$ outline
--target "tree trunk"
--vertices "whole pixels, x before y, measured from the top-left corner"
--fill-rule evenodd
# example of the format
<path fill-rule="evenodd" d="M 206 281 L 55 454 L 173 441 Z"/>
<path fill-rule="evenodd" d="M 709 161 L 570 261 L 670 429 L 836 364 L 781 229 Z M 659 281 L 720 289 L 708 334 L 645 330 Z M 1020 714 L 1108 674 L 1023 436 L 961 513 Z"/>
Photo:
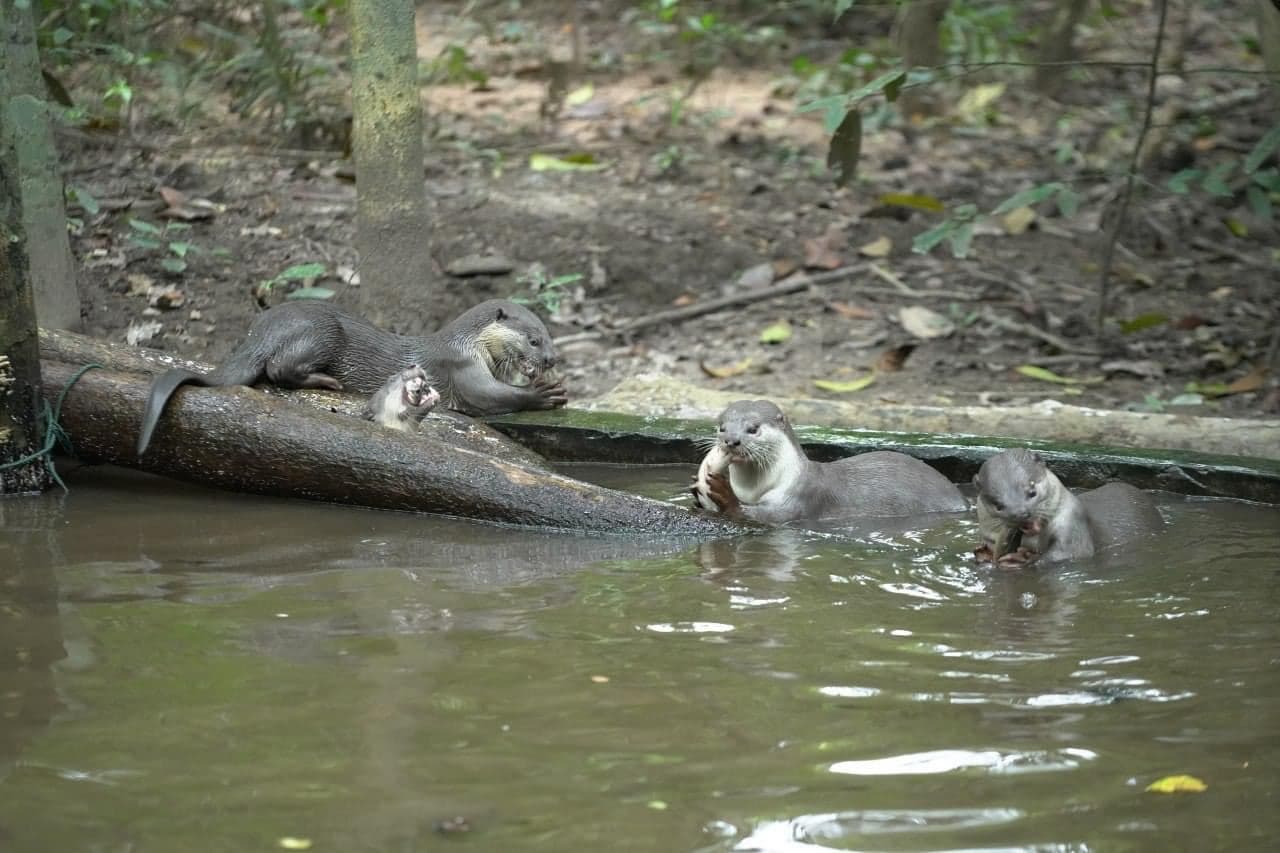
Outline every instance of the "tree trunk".
<path fill-rule="evenodd" d="M 1038 55 L 1038 61 L 1047 64 L 1036 67 L 1034 87 L 1040 92 L 1052 96 L 1060 92 L 1068 76 L 1069 69 L 1062 64 L 1076 59 L 1074 40 L 1075 32 L 1087 9 L 1089 0 L 1057 0 L 1057 7 L 1048 26 L 1043 29 Z"/>
<path fill-rule="evenodd" d="M 0 106 L 11 103 L 9 119 L 0 119 L 0 147 L 13 147 L 23 195 L 22 218 L 27 237 L 27 250 L 37 317 L 44 327 L 78 329 L 81 324 L 76 275 L 69 244 L 62 177 L 58 152 L 50 121 L 44 81 L 40 70 L 31 3 L 21 4 L 8 0 L 0 0 Z"/>
<path fill-rule="evenodd" d="M 431 282 L 431 260 L 426 248 L 430 231 L 426 210 L 421 99 L 419 94 L 414 5 L 412 0 L 354 0 L 350 3 L 353 105 L 353 141 L 357 189 L 357 246 L 360 258 L 360 311 L 377 326 L 394 326 L 378 296 L 390 289 L 392 283 L 407 280 L 421 287 L 420 298 L 427 299 Z"/>
<path fill-rule="evenodd" d="M 901 6 L 896 25 L 896 40 L 906 68 L 937 66 L 942 60 L 939 26 L 949 6 L 950 0 L 909 0 Z M 915 114 L 931 115 L 939 111 L 934 97 L 925 89 L 909 89 L 900 95 L 898 105 L 903 114 L 909 116 Z"/>
<path fill-rule="evenodd" d="M 0 145 L 0 465 L 13 466 L 0 468 L 0 495 L 43 491 L 51 485 L 50 472 L 42 456 L 19 465 L 15 463 L 39 451 L 44 444 L 45 430 L 40 416 L 41 390 L 36 319 L 28 269 L 27 244 L 23 226 L 22 195 L 16 160 L 4 145 Z M 0 101 L 0 137 L 7 132 L 11 102 Z"/>
<path fill-rule="evenodd" d="M 1273 101 L 1280 110 L 1280 6 L 1273 0 L 1255 0 L 1260 48 L 1269 79 Z"/>
<path fill-rule="evenodd" d="M 42 329 L 40 335 L 40 358 L 75 365 L 97 364 L 110 370 L 151 375 L 174 367 L 207 374 L 213 367 L 206 363 L 182 359 L 160 351 L 108 342 L 65 331 Z M 421 431 L 446 444 L 495 455 L 533 467 L 545 467 L 546 463 L 541 457 L 485 424 L 462 414 L 438 410 L 435 414 L 422 422 Z M 263 392 L 297 404 L 359 418 L 369 396 L 318 390 L 295 390 L 260 386 Z M 162 436 L 172 415 L 166 408 L 158 435 Z"/>
<path fill-rule="evenodd" d="M 326 501 L 374 508 L 437 513 L 485 520 L 596 533 L 704 537 L 732 535 L 748 528 L 669 504 L 576 481 L 568 477 L 329 412 L 312 410 L 244 388 L 185 388 L 173 396 L 166 441 L 157 443 L 139 460 L 134 446 L 148 384 L 144 376 L 92 369 L 67 389 L 59 417 L 76 455 L 88 461 L 112 463 L 228 490 Z M 43 366 L 46 396 L 52 404 L 80 368 L 47 360 Z"/>

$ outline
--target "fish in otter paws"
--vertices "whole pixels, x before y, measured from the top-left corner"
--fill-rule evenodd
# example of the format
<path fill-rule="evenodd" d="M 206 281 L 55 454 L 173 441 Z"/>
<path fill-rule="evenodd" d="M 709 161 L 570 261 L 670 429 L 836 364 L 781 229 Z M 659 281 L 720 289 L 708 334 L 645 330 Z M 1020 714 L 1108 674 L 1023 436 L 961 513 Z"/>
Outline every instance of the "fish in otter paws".
<path fill-rule="evenodd" d="M 441 396 L 432 385 L 429 377 L 421 366 L 413 366 L 391 376 L 381 388 L 372 395 L 363 412 L 363 418 L 399 431 L 414 432 L 419 428 L 421 422 L 441 400 Z"/>
<path fill-rule="evenodd" d="M 730 458 L 725 449 L 718 443 L 713 444 L 702 460 L 690 491 L 695 506 L 708 512 L 721 512 L 726 500 L 723 490 L 728 487 L 728 473 Z"/>

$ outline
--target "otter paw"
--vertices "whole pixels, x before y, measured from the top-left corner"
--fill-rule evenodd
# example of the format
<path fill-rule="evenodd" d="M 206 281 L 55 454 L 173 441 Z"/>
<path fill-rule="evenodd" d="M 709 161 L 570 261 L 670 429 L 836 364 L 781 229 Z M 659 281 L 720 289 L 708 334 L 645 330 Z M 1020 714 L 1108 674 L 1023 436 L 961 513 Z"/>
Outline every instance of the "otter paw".
<path fill-rule="evenodd" d="M 990 544 L 985 543 L 972 550 L 976 560 L 981 563 L 987 563 L 994 562 L 996 558 L 993 550 Z"/>
<path fill-rule="evenodd" d="M 717 506 L 721 512 L 728 513 L 738 512 L 741 508 L 741 503 L 737 498 L 727 477 L 716 474 L 708 474 L 707 479 L 708 494 L 710 498 Z"/>
<path fill-rule="evenodd" d="M 554 408 L 564 406 L 567 402 L 567 392 L 560 380 L 551 380 L 539 377 L 531 383 L 531 387 L 541 398 L 540 402 L 542 408 Z"/>
<path fill-rule="evenodd" d="M 1019 547 L 1017 550 L 1003 554 L 996 560 L 996 564 L 1002 568 L 1019 568 L 1024 566 L 1028 563 L 1036 556 L 1035 552 L 1030 550 L 1025 547 Z"/>

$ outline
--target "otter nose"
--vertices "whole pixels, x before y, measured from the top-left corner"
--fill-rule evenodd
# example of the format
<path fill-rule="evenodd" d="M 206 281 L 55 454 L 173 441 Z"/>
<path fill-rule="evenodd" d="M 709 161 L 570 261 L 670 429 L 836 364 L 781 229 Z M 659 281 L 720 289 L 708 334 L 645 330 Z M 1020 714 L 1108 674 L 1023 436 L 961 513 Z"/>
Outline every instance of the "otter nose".
<path fill-rule="evenodd" d="M 730 448 L 738 448 L 741 444 L 741 438 L 734 436 L 724 436 L 722 439 L 724 445 Z"/>

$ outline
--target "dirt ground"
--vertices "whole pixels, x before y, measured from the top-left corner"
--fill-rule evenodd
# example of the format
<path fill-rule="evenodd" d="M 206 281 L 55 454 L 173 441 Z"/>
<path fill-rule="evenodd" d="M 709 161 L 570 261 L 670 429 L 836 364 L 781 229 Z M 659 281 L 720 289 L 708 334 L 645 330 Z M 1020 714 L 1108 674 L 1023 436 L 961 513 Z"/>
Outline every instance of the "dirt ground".
<path fill-rule="evenodd" d="M 1176 170 L 1244 156 L 1271 126 L 1276 112 L 1255 78 L 1202 74 L 1166 78 L 1159 104 L 1205 104 L 1214 128 L 1197 136 L 1175 131 L 1136 200 L 1117 259 L 1109 333 L 1100 348 L 1092 333 L 1104 232 L 1138 124 L 1128 95 L 1144 90 L 1140 72 L 1083 71 L 1056 102 L 1031 93 L 1017 68 L 964 76 L 931 90 L 939 115 L 898 117 L 865 133 L 859 179 L 848 189 L 836 189 L 824 167 L 826 138 L 819 113 L 797 113 L 785 59 L 753 67 L 734 60 L 717 69 L 673 122 L 671 93 L 688 85 L 665 64 L 633 58 L 633 32 L 603 4 L 583 4 L 591 55 L 620 57 L 587 69 L 592 95 L 551 119 L 539 114 L 547 89 L 538 58 L 567 43 L 555 20 L 524 22 L 537 51 L 476 38 L 454 4 L 436 3 L 420 16 L 420 55 L 427 61 L 460 40 L 490 76 L 485 86 L 442 84 L 427 87 L 429 247 L 437 273 L 433 281 L 400 281 L 384 292 L 389 327 L 406 334 L 433 330 L 467 305 L 492 296 L 531 296 L 528 276 L 581 274 L 552 320 L 572 395 L 595 396 L 632 374 L 659 372 L 751 396 L 848 396 L 918 403 L 1033 402 L 1050 397 L 1102 407 L 1262 416 L 1280 414 L 1275 372 L 1263 373 L 1280 318 L 1276 225 L 1251 215 L 1238 171 L 1231 197 L 1168 194 L 1160 188 Z M 304 284 L 333 289 L 338 304 L 353 304 L 355 190 L 351 165 L 338 150 L 281 148 L 255 127 L 228 120 L 170 135 L 135 127 L 132 135 L 63 134 L 68 183 L 98 199 L 97 215 L 73 207 L 85 332 L 217 361 L 237 343 L 255 314 Z M 1083 197 L 1078 216 L 1067 219 L 1046 203 L 1032 222 L 980 226 L 968 259 L 957 260 L 942 245 L 926 255 L 911 253 L 911 238 L 939 222 L 939 215 L 882 203 L 885 193 L 914 193 L 989 210 L 1013 192 L 1050 180 L 1066 181 Z M 812 274 L 847 266 L 849 274 L 787 295 L 619 336 L 608 329 L 650 313 L 768 285 L 807 266 Z M 1232 36 L 1250 26 L 1220 10 L 1192 21 L 1186 65 L 1261 69 Z M 1090 58 L 1144 59 L 1152 22 L 1145 16 L 1124 31 L 1088 30 L 1082 39 Z M 606 168 L 592 171 L 533 171 L 530 155 L 589 153 Z M 501 256 L 511 273 L 458 277 L 447 270 L 476 255 Z M 319 279 L 260 286 L 293 265 L 323 263 Z M 1007 86 L 986 109 L 962 110 L 965 95 L 996 81 Z M 814 381 L 849 383 L 875 373 L 860 390 L 824 391 Z M 842 49 L 840 38 L 806 42 L 808 56 Z M 1019 373 L 1026 365 L 1042 366 L 1071 385 Z M 783 322 L 788 339 L 765 344 L 761 333 Z M 905 308 L 928 308 L 921 327 Z M 129 220 L 171 229 L 159 236 Z M 1127 334 L 1116 323 L 1138 320 Z"/>

